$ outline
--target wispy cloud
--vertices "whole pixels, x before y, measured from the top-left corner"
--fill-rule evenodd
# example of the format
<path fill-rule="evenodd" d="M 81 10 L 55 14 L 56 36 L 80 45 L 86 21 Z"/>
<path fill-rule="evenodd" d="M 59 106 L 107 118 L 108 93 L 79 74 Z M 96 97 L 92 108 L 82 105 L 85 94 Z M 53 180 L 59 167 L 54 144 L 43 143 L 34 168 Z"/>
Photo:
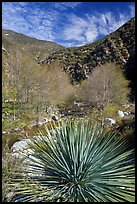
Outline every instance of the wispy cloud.
<path fill-rule="evenodd" d="M 64 10 L 65 10 L 69 8 L 73 9 L 74 8 L 80 5 L 82 2 L 58 2 L 54 4 L 54 7 L 63 11 Z"/>
<path fill-rule="evenodd" d="M 62 35 L 66 40 L 70 40 L 75 42 L 71 44 L 75 45 L 78 44 L 76 45 L 82 44 L 91 43 L 98 39 L 100 36 L 104 36 L 109 34 L 115 31 L 116 30 L 125 23 L 131 18 L 131 14 L 127 15 L 127 14 L 120 13 L 116 16 L 111 12 L 108 12 L 104 13 L 97 13 L 93 15 L 86 14 L 84 18 L 79 17 L 73 14 L 74 15 L 69 16 L 69 24 L 67 24 L 64 28 Z"/>
<path fill-rule="evenodd" d="M 55 42 L 63 45 L 67 47 L 78 46 L 88 43 L 91 43 L 104 36 L 116 30 L 117 29 L 135 15 L 135 9 L 133 5 L 128 6 L 128 12 L 124 12 L 120 11 L 116 13 L 110 11 L 104 12 L 106 11 L 98 12 L 91 12 L 81 13 L 81 10 L 83 2 L 49 2 L 45 3 L 41 2 L 2 2 L 2 23 L 3 29 L 7 29 L 11 30 L 33 37 L 44 40 L 54 41 Z M 76 10 L 79 9 L 79 12 Z"/>
<path fill-rule="evenodd" d="M 64 38 L 68 40 L 72 40 L 77 41 L 78 45 L 79 43 L 81 44 L 94 41 L 96 38 L 98 34 L 97 32 L 97 28 L 96 28 L 95 24 L 91 24 L 91 22 L 89 25 L 89 21 L 88 19 L 84 19 L 73 14 L 74 15 L 69 16 L 69 25 L 65 26 L 64 29 L 64 30 L 62 34 Z"/>
<path fill-rule="evenodd" d="M 130 14 L 131 16 L 135 16 L 135 6 L 131 5 L 130 7 L 129 5 L 130 10 Z"/>
<path fill-rule="evenodd" d="M 56 23 L 58 16 L 57 12 L 56 11 L 51 9 L 50 11 L 48 10 L 43 11 L 39 8 L 34 8 L 36 9 L 31 8 L 30 5 L 27 8 L 28 3 L 21 2 L 19 3 L 4 3 L 3 10 L 3 16 L 2 20 L 3 28 L 6 29 L 13 30 L 17 32 L 25 34 L 29 36 L 34 37 L 39 39 L 48 40 L 54 41 L 54 36 L 52 35 L 52 31 L 54 26 Z"/>

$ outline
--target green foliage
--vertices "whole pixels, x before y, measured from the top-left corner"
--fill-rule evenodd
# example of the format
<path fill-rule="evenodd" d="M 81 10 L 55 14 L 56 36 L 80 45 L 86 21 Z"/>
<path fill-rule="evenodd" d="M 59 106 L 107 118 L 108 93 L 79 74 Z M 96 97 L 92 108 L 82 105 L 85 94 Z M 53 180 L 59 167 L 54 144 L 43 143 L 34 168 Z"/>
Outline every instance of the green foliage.
<path fill-rule="evenodd" d="M 46 201 L 55 202 L 59 201 L 68 202 L 122 202 L 126 201 L 135 202 L 134 197 L 135 193 L 134 156 L 134 150 L 128 150 L 125 141 L 119 139 L 115 140 L 116 134 L 109 132 L 105 132 L 98 126 L 93 125 L 87 121 L 84 122 L 74 121 L 72 122 L 68 122 L 58 123 L 58 126 L 52 126 L 49 128 L 45 127 L 48 135 L 41 133 L 38 140 L 32 141 L 32 145 L 29 147 L 33 151 L 26 154 L 27 162 L 24 161 L 22 166 L 19 170 L 20 176 L 13 180 L 12 185 L 17 186 L 16 193 L 16 198 L 12 200 L 18 202 L 37 201 L 48 202 Z"/>

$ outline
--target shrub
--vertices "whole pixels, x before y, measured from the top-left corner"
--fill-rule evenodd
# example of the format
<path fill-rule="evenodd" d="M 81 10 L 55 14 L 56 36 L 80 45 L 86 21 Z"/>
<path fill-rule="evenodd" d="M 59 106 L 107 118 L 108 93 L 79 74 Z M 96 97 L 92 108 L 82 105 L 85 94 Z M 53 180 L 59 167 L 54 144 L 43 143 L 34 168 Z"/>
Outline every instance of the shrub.
<path fill-rule="evenodd" d="M 46 137 L 42 132 L 38 140 L 32 141 L 31 149 L 32 151 L 27 154 L 27 162 L 23 162 L 22 168 L 19 170 L 20 174 L 20 178 L 18 177 L 13 181 L 12 185 L 17 185 L 16 196 L 13 200 L 15 202 L 39 201 L 46 202 L 48 201 L 53 202 L 63 201 L 61 202 L 115 202 L 134 201 L 134 193 L 135 189 L 134 184 L 134 150 L 129 150 L 124 140 L 115 139 L 116 133 L 105 132 L 98 126 L 93 125 L 87 122 L 72 121 L 74 122 L 67 122 L 59 123 L 58 127 L 50 128 L 50 130 L 45 127 L 48 134 Z"/>

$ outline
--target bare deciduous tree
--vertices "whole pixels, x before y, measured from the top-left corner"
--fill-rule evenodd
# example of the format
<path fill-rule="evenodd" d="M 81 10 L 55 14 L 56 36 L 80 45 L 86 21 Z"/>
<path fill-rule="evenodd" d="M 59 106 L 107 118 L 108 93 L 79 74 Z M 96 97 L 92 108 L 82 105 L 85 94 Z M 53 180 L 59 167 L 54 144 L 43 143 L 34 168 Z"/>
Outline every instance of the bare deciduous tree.
<path fill-rule="evenodd" d="M 120 104 L 125 103 L 128 98 L 129 91 L 130 91 L 128 87 L 129 82 L 125 79 L 124 74 L 123 74 L 121 69 L 115 66 L 115 64 L 110 63 L 99 67 L 94 68 L 93 72 L 92 73 L 87 80 L 83 81 L 79 88 L 79 97 L 83 100 L 88 101 L 92 103 L 98 107 L 96 108 L 103 109 L 107 104 L 111 103 Z"/>

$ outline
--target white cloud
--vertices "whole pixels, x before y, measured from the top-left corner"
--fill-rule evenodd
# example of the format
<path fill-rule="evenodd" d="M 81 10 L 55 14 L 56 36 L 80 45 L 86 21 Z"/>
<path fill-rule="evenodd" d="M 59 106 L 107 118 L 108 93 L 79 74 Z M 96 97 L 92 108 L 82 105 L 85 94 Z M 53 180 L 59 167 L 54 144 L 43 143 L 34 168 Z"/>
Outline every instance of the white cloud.
<path fill-rule="evenodd" d="M 135 7 L 136 6 L 133 5 L 129 6 L 130 10 L 130 14 L 133 18 L 135 15 Z"/>
<path fill-rule="evenodd" d="M 7 29 L 15 31 L 33 37 L 44 40 L 55 41 L 56 43 L 61 42 L 61 44 L 67 47 L 78 46 L 96 41 L 101 35 L 101 37 L 113 32 L 134 16 L 135 10 L 134 6 L 129 6 L 128 12 L 123 13 L 117 13 L 117 15 L 111 12 L 106 12 L 98 13 L 94 11 L 94 14 L 90 13 L 80 15 L 80 13 L 74 13 L 74 8 L 77 8 L 83 2 L 56 2 L 51 4 L 42 3 L 42 7 L 37 6 L 37 4 L 32 2 L 2 2 L 2 23 L 3 29 Z M 67 11 L 69 10 L 69 16 Z"/>
<path fill-rule="evenodd" d="M 65 28 L 63 32 L 63 37 L 67 39 L 68 40 L 84 41 L 85 41 L 85 34 L 84 32 L 88 25 L 86 20 L 82 19 L 83 18 L 77 17 L 77 16 L 73 14 L 74 15 L 69 16 L 69 23 Z"/>
<path fill-rule="evenodd" d="M 116 18 L 111 12 L 107 12 L 109 13 L 101 14 L 97 17 L 98 21 L 98 34 L 106 35 L 113 32 L 121 26 L 126 22 L 129 20 L 129 16 L 125 16 L 124 14 L 119 13 L 119 16 L 117 21 Z"/>
<path fill-rule="evenodd" d="M 54 7 L 63 11 L 64 10 L 68 9 L 69 8 L 73 9 L 82 3 L 83 2 L 57 2 L 59 3 L 55 3 L 54 6 Z"/>
<path fill-rule="evenodd" d="M 78 42 L 78 44 L 80 44 L 92 42 L 97 39 L 98 33 L 97 27 L 94 21 L 96 19 L 92 18 L 91 19 L 89 18 L 83 19 L 77 16 L 73 15 L 71 15 L 70 17 L 69 15 L 69 20 L 70 24 L 65 27 L 63 33 L 63 37 L 68 40 L 73 40 Z"/>
<path fill-rule="evenodd" d="M 53 41 L 55 40 L 53 35 L 52 32 L 54 25 L 55 25 L 58 18 L 58 16 L 57 12 L 51 9 L 52 10 L 47 10 L 43 11 L 41 10 L 37 7 L 34 9 L 29 6 L 28 8 L 27 5 L 27 4 L 22 2 L 18 3 L 15 4 L 15 2 L 13 3 L 10 2 L 10 3 L 3 4 L 3 9 L 2 7 L 3 15 L 2 21 L 3 27 L 3 29 L 7 29 L 11 30 L 33 37 L 40 39 Z M 26 14 L 23 13 L 26 12 Z"/>
<path fill-rule="evenodd" d="M 95 41 L 100 37 L 98 36 L 104 36 L 109 34 L 113 32 L 123 25 L 125 23 L 132 17 L 130 12 L 130 14 L 120 13 L 120 11 L 116 17 L 112 12 L 106 12 L 104 13 L 97 13 L 93 15 L 86 14 L 84 19 L 73 14 L 68 17 L 69 24 L 66 25 L 62 34 L 64 39 L 74 41 L 74 45 L 76 40 L 78 44 L 89 43 L 91 43 Z"/>
<path fill-rule="evenodd" d="M 96 39 L 98 35 L 97 29 L 94 27 L 94 29 L 90 28 L 92 29 L 88 28 L 88 29 L 85 33 L 86 38 L 87 42 L 91 42 L 95 40 L 96 40 Z"/>

